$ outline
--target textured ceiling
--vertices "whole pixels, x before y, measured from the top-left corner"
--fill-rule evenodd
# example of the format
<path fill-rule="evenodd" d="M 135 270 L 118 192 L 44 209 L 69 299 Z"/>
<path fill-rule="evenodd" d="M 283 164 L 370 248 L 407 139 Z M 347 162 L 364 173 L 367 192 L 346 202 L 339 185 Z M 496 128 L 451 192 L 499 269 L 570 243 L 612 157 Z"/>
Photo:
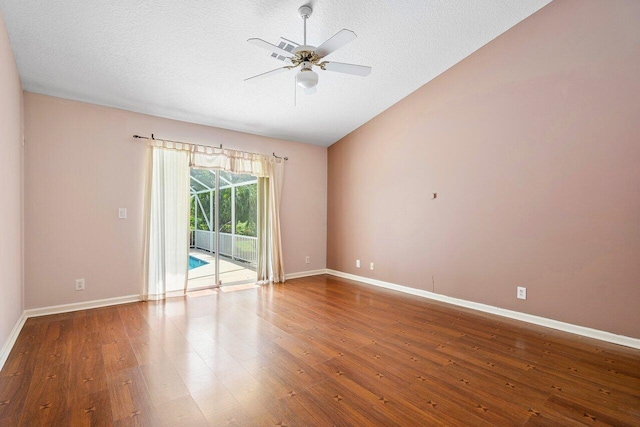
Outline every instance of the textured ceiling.
<path fill-rule="evenodd" d="M 328 146 L 363 124 L 548 3 L 551 0 L 348 0 L 252 0 L 121 0 L 99 1 L 75 0 L 0 0 L 0 8 L 5 20 L 25 90 L 196 123 L 314 144 Z M 314 10 L 308 22 L 308 43 L 317 46 L 344 27 L 353 30 L 359 38 L 330 56 L 327 60 L 373 66 L 372 74 L 364 78 L 321 70 L 317 93 L 309 96 L 299 93 L 294 107 L 294 70 L 268 78 L 244 83 L 244 78 L 279 67 L 282 63 L 270 57 L 268 52 L 246 43 L 247 38 L 257 37 L 276 44 L 281 36 L 302 44 L 302 21 L 296 11 L 302 4 L 311 4 Z"/>

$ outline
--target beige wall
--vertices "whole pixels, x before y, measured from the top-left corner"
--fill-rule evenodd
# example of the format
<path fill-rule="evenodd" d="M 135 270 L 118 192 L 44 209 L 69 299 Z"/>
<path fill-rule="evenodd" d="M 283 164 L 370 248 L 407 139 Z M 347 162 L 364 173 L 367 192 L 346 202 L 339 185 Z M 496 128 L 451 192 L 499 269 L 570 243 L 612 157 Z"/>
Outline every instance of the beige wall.
<path fill-rule="evenodd" d="M 268 154 L 273 152 L 290 158 L 286 165 L 282 201 L 282 231 L 286 272 L 290 273 L 326 268 L 326 186 L 327 150 L 323 147 L 268 138 L 215 128 L 191 124 L 41 95 L 25 93 L 25 298 L 26 308 L 38 307 L 138 294 L 141 289 L 143 192 L 146 145 L 132 138 L 133 134 L 149 135 L 153 133 L 164 138 L 216 145 L 222 143 L 225 147 Z M 86 291 L 74 291 L 74 278 L 86 278 Z M 128 220 L 118 220 L 118 207 L 128 208 Z M 305 255 L 311 256 L 311 264 L 305 264 Z"/>
<path fill-rule="evenodd" d="M 328 268 L 633 337 L 640 338 L 640 55 L 640 1 L 556 0 L 362 127 L 330 147 L 328 178 Z M 528 300 L 516 300 L 516 286 L 528 287 Z M 363 269 L 354 268 L 356 258 L 362 259 Z M 432 192 L 438 192 L 437 200 L 429 199 Z M 375 261 L 375 271 L 366 268 Z"/>
<path fill-rule="evenodd" d="M 0 13 L 0 349 L 4 345 L 12 329 L 22 314 L 23 308 L 22 277 L 22 201 L 21 197 L 22 181 L 22 88 L 2 15 Z"/>

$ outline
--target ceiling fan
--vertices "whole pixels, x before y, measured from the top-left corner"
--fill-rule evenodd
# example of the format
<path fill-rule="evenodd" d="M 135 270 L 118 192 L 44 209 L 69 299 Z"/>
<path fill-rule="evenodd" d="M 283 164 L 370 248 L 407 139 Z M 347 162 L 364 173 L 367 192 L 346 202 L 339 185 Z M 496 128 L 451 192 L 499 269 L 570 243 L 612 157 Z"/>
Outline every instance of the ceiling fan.
<path fill-rule="evenodd" d="M 283 38 L 278 46 L 257 38 L 251 38 L 247 41 L 256 46 L 269 50 L 272 57 L 291 64 L 245 79 L 245 81 L 268 77 L 296 68 L 301 67 L 295 78 L 296 84 L 304 89 L 305 94 L 311 94 L 315 93 L 319 78 L 313 67 L 328 71 L 332 71 L 364 77 L 370 74 L 372 67 L 344 63 L 324 61 L 323 59 L 340 48 L 352 41 L 358 36 L 352 31 L 344 28 L 318 47 L 307 45 L 306 28 L 306 20 L 312 15 L 312 8 L 308 6 L 301 6 L 298 11 L 304 22 L 304 45 L 299 45 Z"/>

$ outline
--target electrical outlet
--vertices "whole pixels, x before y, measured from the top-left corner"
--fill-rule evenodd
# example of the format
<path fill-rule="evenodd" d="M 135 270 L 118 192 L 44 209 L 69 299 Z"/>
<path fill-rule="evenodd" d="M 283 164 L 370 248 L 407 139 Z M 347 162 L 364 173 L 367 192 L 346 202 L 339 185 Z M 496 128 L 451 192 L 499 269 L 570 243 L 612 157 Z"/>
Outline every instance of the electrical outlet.
<path fill-rule="evenodd" d="M 526 292 L 526 287 L 517 287 L 517 298 L 520 299 L 526 300 L 527 299 Z"/>
<path fill-rule="evenodd" d="M 374 264 L 372 261 L 370 264 L 370 270 L 374 270 Z"/>
<path fill-rule="evenodd" d="M 360 260 L 356 260 L 356 268 L 360 268 Z"/>
<path fill-rule="evenodd" d="M 118 211 L 118 218 L 121 219 L 126 219 L 127 217 L 127 209 L 125 208 L 119 208 Z"/>
<path fill-rule="evenodd" d="M 78 291 L 83 291 L 85 288 L 85 279 L 83 278 L 79 279 L 76 279 L 75 282 L 75 290 Z"/>
<path fill-rule="evenodd" d="M 310 256 L 306 256 L 305 259 L 305 263 L 308 264 L 310 263 Z"/>

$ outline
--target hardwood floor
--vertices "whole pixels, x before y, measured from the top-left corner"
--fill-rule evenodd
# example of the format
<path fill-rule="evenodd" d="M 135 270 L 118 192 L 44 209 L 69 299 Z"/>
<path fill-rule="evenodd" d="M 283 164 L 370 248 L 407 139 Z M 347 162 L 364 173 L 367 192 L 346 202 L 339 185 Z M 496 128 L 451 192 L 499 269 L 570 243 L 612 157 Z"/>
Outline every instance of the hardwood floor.
<path fill-rule="evenodd" d="M 329 276 L 318 276 L 260 288 L 168 300 L 164 303 L 137 303 L 28 319 L 0 375 L 0 425 L 106 426 L 145 425 L 190 426 L 211 425 L 320 426 L 343 425 L 640 425 L 640 351 L 367 286 Z"/>

